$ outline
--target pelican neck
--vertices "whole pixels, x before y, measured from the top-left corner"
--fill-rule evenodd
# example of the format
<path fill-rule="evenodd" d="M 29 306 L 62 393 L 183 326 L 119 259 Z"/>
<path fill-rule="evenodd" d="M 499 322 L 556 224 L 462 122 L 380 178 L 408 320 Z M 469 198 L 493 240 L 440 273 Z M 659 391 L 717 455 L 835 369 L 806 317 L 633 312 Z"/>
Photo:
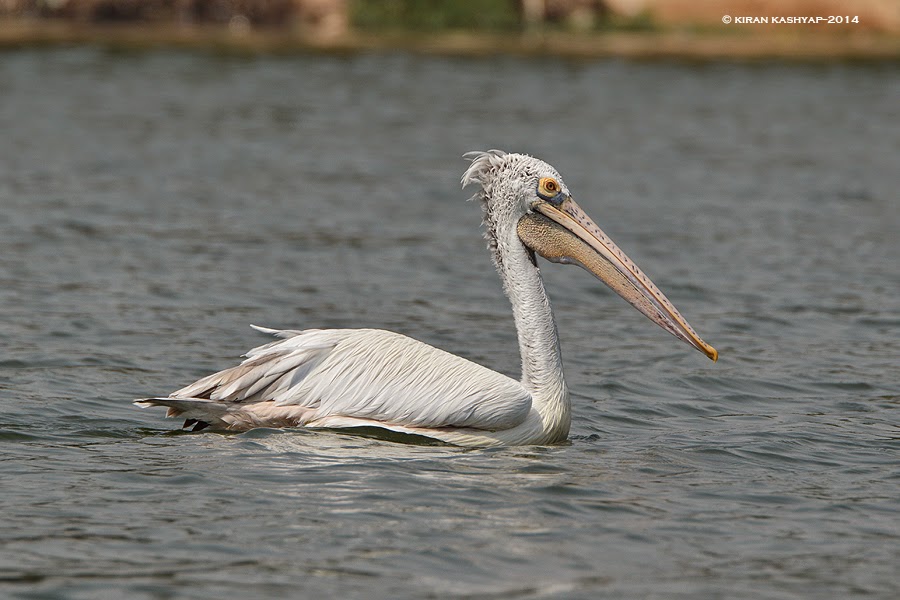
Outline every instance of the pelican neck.
<path fill-rule="evenodd" d="M 565 437 L 568 433 L 570 418 L 570 402 L 567 388 L 564 378 L 562 360 L 557 329 L 550 302 L 534 258 L 517 237 L 512 242 L 498 245 L 497 267 L 505 292 L 512 306 L 522 362 L 522 384 L 532 395 L 534 406 L 545 420 L 545 430 L 560 433 Z"/>

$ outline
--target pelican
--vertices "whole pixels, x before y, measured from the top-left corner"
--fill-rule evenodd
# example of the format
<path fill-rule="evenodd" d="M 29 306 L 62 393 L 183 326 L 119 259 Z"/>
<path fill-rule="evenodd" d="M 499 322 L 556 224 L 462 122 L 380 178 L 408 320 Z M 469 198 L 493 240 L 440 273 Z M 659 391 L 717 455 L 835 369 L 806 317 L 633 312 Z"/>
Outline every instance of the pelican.
<path fill-rule="evenodd" d="M 336 329 L 276 330 L 253 326 L 280 339 L 250 350 L 241 364 L 203 378 L 165 397 L 136 400 L 138 406 L 167 406 L 167 417 L 185 417 L 185 428 L 241 431 L 259 427 L 294 427 L 340 429 L 374 428 L 427 437 L 460 446 L 535 445 L 554 444 L 568 439 L 572 408 L 564 376 L 557 329 L 535 255 L 556 263 L 575 264 L 593 274 L 656 324 L 716 362 L 718 351 L 702 340 L 669 300 L 621 249 L 577 205 L 556 168 L 532 156 L 492 150 L 463 155 L 472 162 L 461 178 L 463 187 L 476 185 L 483 212 L 486 239 L 505 292 L 512 306 L 522 364 L 522 375 L 519 381 L 401 334 L 375 329 Z"/>

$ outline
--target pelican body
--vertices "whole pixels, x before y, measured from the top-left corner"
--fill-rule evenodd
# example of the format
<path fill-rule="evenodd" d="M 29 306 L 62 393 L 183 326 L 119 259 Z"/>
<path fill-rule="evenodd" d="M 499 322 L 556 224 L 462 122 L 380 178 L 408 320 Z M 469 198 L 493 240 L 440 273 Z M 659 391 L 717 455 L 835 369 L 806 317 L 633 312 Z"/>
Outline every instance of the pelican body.
<path fill-rule="evenodd" d="M 242 431 L 257 427 L 297 427 L 339 429 L 372 428 L 427 437 L 462 446 L 483 446 L 562 443 L 568 436 L 571 419 L 571 404 L 564 376 L 556 325 L 536 260 L 537 254 L 552 262 L 578 265 L 596 276 L 652 321 L 715 361 L 718 352 L 702 340 L 659 289 L 576 204 L 559 173 L 549 164 L 530 156 L 493 150 L 466 154 L 471 163 L 462 178 L 463 187 L 474 184 L 483 210 L 485 234 L 496 268 L 512 306 L 522 363 L 522 377 L 518 381 L 475 363 L 400 334 L 377 329 L 277 330 L 255 327 L 280 339 L 249 351 L 241 364 L 198 380 L 166 397 L 137 400 L 139 406 L 166 406 L 168 417 L 184 417 L 186 428 Z"/>

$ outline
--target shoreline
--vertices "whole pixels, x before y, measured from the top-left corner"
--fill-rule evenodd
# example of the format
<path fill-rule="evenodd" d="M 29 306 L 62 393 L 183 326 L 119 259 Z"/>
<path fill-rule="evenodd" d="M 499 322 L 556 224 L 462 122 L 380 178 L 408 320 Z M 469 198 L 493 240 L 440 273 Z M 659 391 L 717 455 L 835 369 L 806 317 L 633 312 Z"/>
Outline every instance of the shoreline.
<path fill-rule="evenodd" d="M 97 46 L 111 50 L 140 50 L 172 49 L 244 55 L 308 53 L 312 52 L 346 54 L 398 51 L 445 56 L 474 57 L 497 55 L 583 59 L 615 58 L 637 60 L 739 61 L 746 62 L 776 60 L 799 62 L 861 61 L 868 62 L 900 62 L 900 36 L 871 33 L 832 34 L 810 33 L 795 30 L 784 33 L 759 33 L 711 31 L 699 32 L 673 31 L 637 32 L 615 31 L 586 34 L 546 31 L 520 33 L 454 32 L 419 33 L 407 32 L 388 32 L 378 33 L 355 31 L 340 36 L 325 38 L 282 29 L 255 29 L 234 31 L 222 26 L 191 26 L 168 24 L 127 24 L 105 25 L 59 21 L 0 20 L 0 50 L 77 45 Z"/>

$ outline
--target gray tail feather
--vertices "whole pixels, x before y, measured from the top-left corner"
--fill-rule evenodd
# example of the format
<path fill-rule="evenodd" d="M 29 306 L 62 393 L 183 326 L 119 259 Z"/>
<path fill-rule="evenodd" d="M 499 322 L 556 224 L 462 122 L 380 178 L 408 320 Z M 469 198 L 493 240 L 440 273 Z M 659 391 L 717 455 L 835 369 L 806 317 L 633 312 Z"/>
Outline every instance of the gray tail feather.
<path fill-rule="evenodd" d="M 146 398 L 133 401 L 135 405 L 145 408 L 157 406 L 167 407 L 166 417 L 175 417 L 184 416 L 186 420 L 183 426 L 185 428 L 193 427 L 192 431 L 198 431 L 210 426 L 218 428 L 226 428 L 228 424 L 221 418 L 227 413 L 228 407 L 220 402 L 207 399 L 191 398 Z"/>

